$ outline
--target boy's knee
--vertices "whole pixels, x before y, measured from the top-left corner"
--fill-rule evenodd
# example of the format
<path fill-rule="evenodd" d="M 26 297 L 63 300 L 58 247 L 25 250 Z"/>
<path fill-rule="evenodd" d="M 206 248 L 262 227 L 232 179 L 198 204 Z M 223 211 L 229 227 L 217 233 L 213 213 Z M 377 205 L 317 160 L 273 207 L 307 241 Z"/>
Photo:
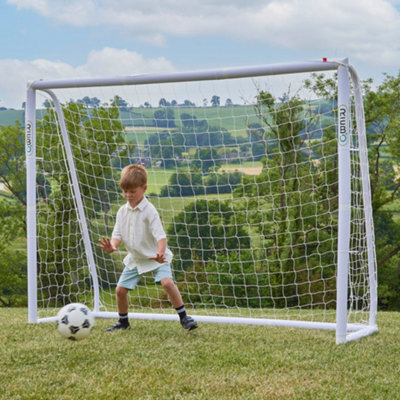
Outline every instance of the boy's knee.
<path fill-rule="evenodd" d="M 174 287 L 175 286 L 174 281 L 170 278 L 163 278 L 160 283 L 161 283 L 162 287 L 166 290 L 168 290 Z"/>
<path fill-rule="evenodd" d="M 124 296 L 128 293 L 128 289 L 124 287 L 118 286 L 116 288 L 116 295 L 119 296 Z"/>

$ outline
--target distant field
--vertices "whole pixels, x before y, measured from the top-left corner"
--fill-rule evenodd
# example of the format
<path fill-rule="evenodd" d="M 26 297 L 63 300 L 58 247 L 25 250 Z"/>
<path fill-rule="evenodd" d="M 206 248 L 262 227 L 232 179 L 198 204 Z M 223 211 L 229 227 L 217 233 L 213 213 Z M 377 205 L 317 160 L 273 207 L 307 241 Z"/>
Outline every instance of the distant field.
<path fill-rule="evenodd" d="M 24 125 L 24 117 L 25 113 L 24 110 L 13 110 L 9 109 L 11 110 L 0 110 L 0 126 L 11 125 L 15 125 L 15 121 L 20 121 L 23 127 Z"/>
<path fill-rule="evenodd" d="M 155 133 L 156 133 L 160 130 L 159 129 L 154 127 L 132 127 L 130 126 L 125 128 L 126 136 L 128 141 L 143 146 L 145 143 L 147 138 Z"/>
<path fill-rule="evenodd" d="M 170 198 L 162 197 L 155 197 L 150 199 L 153 204 L 158 210 L 160 214 L 161 218 L 166 229 L 167 229 L 169 224 L 171 223 L 176 215 L 183 211 L 185 207 L 196 199 L 205 199 L 210 200 L 215 199 L 226 200 L 232 198 L 231 194 L 226 194 L 222 195 L 208 195 L 192 197 L 174 197 Z"/>
<path fill-rule="evenodd" d="M 228 164 L 224 166 L 221 167 L 220 170 L 226 172 L 231 172 L 238 171 L 248 175 L 258 175 L 260 174 L 262 170 L 262 166 L 260 162 L 244 162 L 246 163 L 236 164 Z"/>
<path fill-rule="evenodd" d="M 176 171 L 172 169 L 166 169 L 153 167 L 148 169 L 148 187 L 147 194 L 159 194 L 162 187 L 168 184 L 170 178 Z M 256 175 L 260 174 L 262 170 L 262 166 L 260 162 L 247 162 L 239 164 L 226 164 L 221 167 L 219 171 L 230 172 L 238 171 L 250 175 Z"/>
<path fill-rule="evenodd" d="M 171 133 L 181 131 L 181 122 L 180 115 L 184 113 L 192 115 L 199 121 L 207 119 L 210 126 L 229 131 L 233 137 L 241 136 L 246 138 L 247 134 L 247 128 L 250 123 L 260 122 L 254 113 L 253 107 L 249 106 L 238 106 L 233 108 L 225 107 L 210 107 L 178 108 L 174 109 L 175 121 L 175 128 L 170 128 L 167 130 Z M 138 109 L 135 111 L 143 113 L 143 119 L 129 121 L 127 118 L 123 120 L 123 124 L 133 124 L 133 126 L 129 125 L 125 128 L 128 140 L 139 145 L 143 145 L 148 137 L 158 132 L 161 132 L 167 128 L 157 128 L 153 126 L 144 126 L 143 120 L 148 125 L 153 117 L 153 113 L 160 109 L 158 108 L 149 108 L 145 109 Z M 135 126 L 135 121 L 138 125 Z"/>
<path fill-rule="evenodd" d="M 181 130 L 181 115 L 185 113 L 194 116 L 198 121 L 207 119 L 210 125 L 219 128 L 223 128 L 230 132 L 233 136 L 247 136 L 246 131 L 248 124 L 258 121 L 252 106 L 222 107 L 180 107 L 174 108 L 175 125 L 177 130 Z M 128 134 L 128 139 L 139 144 L 144 144 L 147 137 L 155 132 L 164 130 L 161 128 L 156 128 L 153 126 L 154 113 L 161 109 L 156 107 L 152 108 L 147 108 L 139 107 L 137 108 L 132 108 L 130 112 L 121 112 L 121 121 L 126 127 Z M 5 125 L 14 125 L 16 120 L 20 121 L 24 127 L 24 110 L 10 110 L 0 110 L 0 126 Z M 37 112 L 42 114 L 42 109 Z"/>
<path fill-rule="evenodd" d="M 172 170 L 165 170 L 161 168 L 149 168 L 148 171 L 148 186 L 147 193 L 149 194 L 153 193 L 155 194 L 159 194 L 162 187 L 168 184 L 170 176 L 176 171 Z"/>

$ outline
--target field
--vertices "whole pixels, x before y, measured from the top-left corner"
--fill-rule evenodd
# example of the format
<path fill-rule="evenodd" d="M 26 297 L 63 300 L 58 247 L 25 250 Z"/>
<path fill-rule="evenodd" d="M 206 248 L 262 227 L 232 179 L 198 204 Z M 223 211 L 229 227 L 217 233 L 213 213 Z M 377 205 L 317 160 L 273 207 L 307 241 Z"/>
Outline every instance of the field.
<path fill-rule="evenodd" d="M 168 184 L 170 176 L 176 171 L 172 170 L 169 170 L 161 168 L 152 168 L 148 170 L 148 186 L 147 193 L 149 194 L 153 193 L 155 194 L 159 194 L 162 187 Z"/>
<path fill-rule="evenodd" d="M 400 323 L 400 313 L 378 313 L 379 332 L 372 336 L 340 346 L 336 345 L 333 332 L 304 330 L 300 329 L 203 324 L 195 331 L 187 333 L 177 323 L 156 321 L 132 321 L 132 329 L 126 332 L 104 333 L 104 329 L 110 324 L 111 320 L 96 320 L 96 326 L 89 338 L 80 342 L 71 342 L 59 336 L 54 324 L 28 325 L 26 309 L 0 309 L 0 343 L 0 399 L 56 399 L 60 400 L 79 399 L 216 399 L 303 399 L 364 399 L 396 399 L 400 392 L 400 380 L 398 327 Z"/>

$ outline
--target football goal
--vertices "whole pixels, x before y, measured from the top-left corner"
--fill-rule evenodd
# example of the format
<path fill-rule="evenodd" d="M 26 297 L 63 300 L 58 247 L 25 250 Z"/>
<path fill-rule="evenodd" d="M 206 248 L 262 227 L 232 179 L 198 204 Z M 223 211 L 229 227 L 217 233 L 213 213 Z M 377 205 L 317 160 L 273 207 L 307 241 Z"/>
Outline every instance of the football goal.
<path fill-rule="evenodd" d="M 26 109 L 27 218 L 28 262 L 28 322 L 53 322 L 59 308 L 71 302 L 86 303 L 98 318 L 117 317 L 115 289 L 127 253 L 123 246 L 110 256 L 97 246 L 100 237 L 111 235 L 117 210 L 124 202 L 119 185 L 121 169 L 128 164 L 143 164 L 148 172 L 147 196 L 159 212 L 174 256 L 171 268 L 188 310 L 200 322 L 255 324 L 331 330 L 336 332 L 336 343 L 344 343 L 376 332 L 377 278 L 366 135 L 360 82 L 354 69 L 347 60 L 317 61 L 207 70 L 125 76 L 34 81 L 28 83 Z M 144 275 L 138 287 L 129 294 L 131 318 L 173 320 L 178 319 L 162 289 L 154 283 L 151 276 Z"/>

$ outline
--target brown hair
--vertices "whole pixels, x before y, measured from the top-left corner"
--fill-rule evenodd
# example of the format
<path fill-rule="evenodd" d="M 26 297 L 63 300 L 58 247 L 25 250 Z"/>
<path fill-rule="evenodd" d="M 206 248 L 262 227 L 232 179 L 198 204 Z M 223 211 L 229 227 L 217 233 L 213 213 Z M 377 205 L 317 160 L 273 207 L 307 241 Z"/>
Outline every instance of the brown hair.
<path fill-rule="evenodd" d="M 127 190 L 145 186 L 147 183 L 147 172 L 143 166 L 138 164 L 132 164 L 123 168 L 121 175 L 120 182 L 120 186 L 123 190 Z"/>

